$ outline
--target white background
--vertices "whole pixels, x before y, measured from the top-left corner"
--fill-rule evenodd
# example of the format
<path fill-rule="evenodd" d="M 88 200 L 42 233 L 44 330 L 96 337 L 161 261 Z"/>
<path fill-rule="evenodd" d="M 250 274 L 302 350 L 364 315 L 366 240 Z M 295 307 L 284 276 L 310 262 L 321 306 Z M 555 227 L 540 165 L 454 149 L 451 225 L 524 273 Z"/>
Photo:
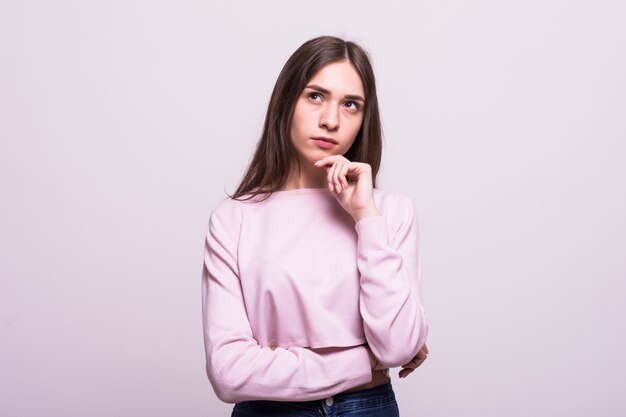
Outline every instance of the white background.
<path fill-rule="evenodd" d="M 99 1 L 1 1 L 0 5 L 0 415 L 5 416 L 228 416 L 232 407 L 217 400 L 204 371 L 200 290 L 204 236 L 211 208 L 237 185 L 257 141 L 273 84 L 288 56 L 306 40 L 326 33 L 358 42 L 372 53 L 386 137 L 378 188 L 407 192 L 417 205 L 422 240 L 423 298 L 430 325 L 429 360 L 404 380 L 392 369 L 393 383 L 402 416 L 623 416 L 625 377 L 626 214 L 626 4 L 622 1 L 434 1 L 408 2 L 319 1 L 315 2 Z"/>

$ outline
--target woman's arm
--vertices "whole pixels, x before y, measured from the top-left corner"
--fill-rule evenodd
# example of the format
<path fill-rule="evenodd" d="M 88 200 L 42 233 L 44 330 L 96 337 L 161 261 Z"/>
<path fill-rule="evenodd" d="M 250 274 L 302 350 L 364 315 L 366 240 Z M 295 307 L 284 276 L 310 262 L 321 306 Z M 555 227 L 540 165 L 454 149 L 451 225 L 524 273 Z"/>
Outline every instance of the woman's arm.
<path fill-rule="evenodd" d="M 315 166 L 325 169 L 329 186 L 338 202 L 355 220 L 355 228 L 358 236 L 357 251 L 357 264 L 360 274 L 360 310 L 364 325 L 364 332 L 369 345 L 382 366 L 392 367 L 405 365 L 415 357 L 425 343 L 428 331 L 428 327 L 421 301 L 420 252 L 418 226 L 416 211 L 409 197 L 398 192 L 387 195 L 396 210 L 391 216 L 398 216 L 403 220 L 395 231 L 389 231 L 386 218 L 378 210 L 374 196 L 371 166 L 367 163 L 350 161 L 342 155 L 328 155 L 315 162 Z"/>
<path fill-rule="evenodd" d="M 358 235 L 357 252 L 357 265 L 360 272 L 361 291 L 360 296 L 360 310 L 364 325 L 364 330 L 369 346 L 382 366 L 393 367 L 404 365 L 415 357 L 425 343 L 428 332 L 428 326 L 421 300 L 421 282 L 420 249 L 418 223 L 415 209 L 409 197 L 398 193 L 393 196 L 398 199 L 398 215 L 403 219 L 399 227 L 395 232 L 389 232 L 386 218 L 381 215 L 364 217 L 355 223 L 355 228 Z"/>
<path fill-rule="evenodd" d="M 237 255 L 238 232 L 240 220 L 232 207 L 221 206 L 221 210 L 214 210 L 210 217 L 205 246 L 204 265 L 202 277 L 202 309 L 207 375 L 218 398 L 228 403 L 259 399 L 282 401 L 306 401 L 327 397 L 373 380 L 368 350 L 362 345 L 349 347 L 332 347 L 316 349 L 293 347 L 261 347 L 253 336 L 247 315 L 240 285 Z"/>

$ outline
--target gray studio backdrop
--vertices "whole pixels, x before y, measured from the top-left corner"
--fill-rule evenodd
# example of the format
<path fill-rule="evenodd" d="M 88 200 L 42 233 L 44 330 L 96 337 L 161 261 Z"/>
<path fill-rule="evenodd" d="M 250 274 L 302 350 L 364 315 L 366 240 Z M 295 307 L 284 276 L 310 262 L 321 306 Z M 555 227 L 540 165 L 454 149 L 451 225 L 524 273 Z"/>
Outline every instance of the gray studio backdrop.
<path fill-rule="evenodd" d="M 1 416 L 228 416 L 232 406 L 217 400 L 205 375 L 201 322 L 200 285 L 205 227 L 212 207 L 235 188 L 257 140 L 273 84 L 285 60 L 303 41 L 327 33 L 359 42 L 371 52 L 377 77 L 385 135 L 385 149 L 379 187 L 408 193 L 417 205 L 423 248 L 423 297 L 430 325 L 430 358 L 405 380 L 391 374 L 402 416 L 626 416 L 623 393 L 626 384 L 625 349 L 626 151 L 626 4 L 622 1 L 475 1 L 363 2 L 57 1 L 0 1 L 0 412 Z"/>

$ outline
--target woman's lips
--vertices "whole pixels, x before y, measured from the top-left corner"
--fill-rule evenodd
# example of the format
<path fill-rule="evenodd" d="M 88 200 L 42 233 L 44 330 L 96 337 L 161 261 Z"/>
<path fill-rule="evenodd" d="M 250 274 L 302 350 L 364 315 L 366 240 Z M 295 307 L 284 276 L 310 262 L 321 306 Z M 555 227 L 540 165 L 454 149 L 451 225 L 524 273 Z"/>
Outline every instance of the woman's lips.
<path fill-rule="evenodd" d="M 314 139 L 314 142 L 320 147 L 326 149 L 333 147 L 335 144 L 331 142 L 326 141 L 319 139 Z"/>

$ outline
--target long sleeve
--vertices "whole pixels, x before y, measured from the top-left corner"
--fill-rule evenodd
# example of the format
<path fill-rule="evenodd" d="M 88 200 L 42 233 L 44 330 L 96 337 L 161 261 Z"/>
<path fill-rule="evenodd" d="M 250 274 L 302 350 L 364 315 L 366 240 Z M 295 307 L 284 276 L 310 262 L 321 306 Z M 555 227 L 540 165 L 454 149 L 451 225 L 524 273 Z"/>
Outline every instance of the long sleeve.
<path fill-rule="evenodd" d="M 224 210 L 214 210 L 211 214 L 206 236 L 202 280 L 202 306 L 206 370 L 210 382 L 218 398 L 227 403 L 259 399 L 279 401 L 306 401 L 324 398 L 373 380 L 369 356 L 365 347 L 361 345 L 348 347 L 330 347 L 317 349 L 298 347 L 261 347 L 254 338 L 247 314 L 240 281 L 237 254 L 241 214 L 229 207 Z"/>
<path fill-rule="evenodd" d="M 428 334 L 428 326 L 421 300 L 421 276 L 419 232 L 417 215 L 412 202 L 408 196 L 400 195 L 398 215 L 403 219 L 398 228 L 390 233 L 387 226 L 387 219 L 381 215 L 365 217 L 354 224 L 358 236 L 357 249 L 357 266 L 360 273 L 360 310 L 364 325 L 364 332 L 370 348 L 381 364 L 391 367 L 401 366 L 411 360 L 419 351 L 425 342 Z"/>

